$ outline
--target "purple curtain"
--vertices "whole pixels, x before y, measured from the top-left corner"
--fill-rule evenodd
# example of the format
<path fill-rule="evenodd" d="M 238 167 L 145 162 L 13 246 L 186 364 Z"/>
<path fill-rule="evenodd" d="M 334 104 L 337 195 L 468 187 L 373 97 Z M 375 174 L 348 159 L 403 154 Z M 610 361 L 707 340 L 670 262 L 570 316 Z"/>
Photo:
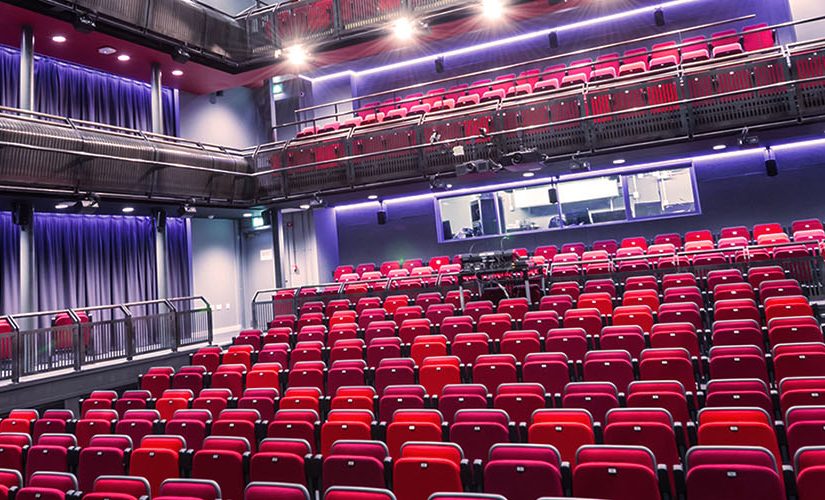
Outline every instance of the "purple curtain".
<path fill-rule="evenodd" d="M 139 217 L 36 214 L 34 220 L 35 255 L 37 271 L 38 297 L 38 309 L 44 310 L 112 304 L 155 299 L 157 295 L 155 247 L 155 233 L 151 217 Z"/>
<path fill-rule="evenodd" d="M 168 293 L 170 297 L 186 297 L 192 295 L 191 260 L 190 235 L 187 219 L 177 218 L 168 218 L 166 231 L 167 243 L 167 281 Z"/>
<path fill-rule="evenodd" d="M 19 300 L 19 227 L 13 224 L 11 214 L 7 212 L 0 212 L 0 315 L 18 312 Z"/>
<path fill-rule="evenodd" d="M 145 83 L 120 77 L 84 67 L 45 57 L 38 57 L 35 62 L 35 109 L 40 112 L 139 130 L 151 130 L 151 99 L 150 86 Z M 17 50 L 0 46 L 0 105 L 16 107 L 18 102 L 19 54 Z M 177 135 L 177 103 L 172 89 L 165 88 L 163 92 L 164 130 L 167 135 Z"/>

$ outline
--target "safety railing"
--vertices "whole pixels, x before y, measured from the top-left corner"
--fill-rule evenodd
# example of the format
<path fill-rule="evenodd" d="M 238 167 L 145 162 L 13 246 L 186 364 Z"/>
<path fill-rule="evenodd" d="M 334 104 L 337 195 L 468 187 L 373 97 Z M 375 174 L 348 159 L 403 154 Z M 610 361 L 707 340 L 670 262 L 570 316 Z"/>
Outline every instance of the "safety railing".
<path fill-rule="evenodd" d="M 212 309 L 209 303 L 202 296 L 196 296 L 90 307 L 0 316 L 0 380 L 19 382 L 22 377 L 64 370 L 78 371 L 89 366 L 115 360 L 130 360 L 137 356 L 165 350 L 177 351 L 181 347 L 201 343 L 213 343 Z"/>
<path fill-rule="evenodd" d="M 379 297 L 383 299 L 390 295 L 412 292 L 416 294 L 434 291 L 445 293 L 452 290 L 463 290 L 478 298 L 491 291 L 499 297 L 527 296 L 534 305 L 554 282 L 575 282 L 582 284 L 587 280 L 607 278 L 621 284 L 630 276 L 652 275 L 660 279 L 665 274 L 689 272 L 701 280 L 711 271 L 719 269 L 737 269 L 744 273 L 753 267 L 779 265 L 788 277 L 797 280 L 809 298 L 818 299 L 825 297 L 825 262 L 820 242 L 794 242 L 627 256 L 576 260 L 538 264 L 533 262 L 527 267 L 509 272 L 500 270 L 484 271 L 476 273 L 449 272 L 423 276 L 406 276 L 271 289 L 256 291 L 251 304 L 254 327 L 264 329 L 278 315 L 297 314 L 303 304 L 310 301 L 344 299 L 355 301 L 362 297 Z M 569 272 L 556 274 L 556 268 L 567 268 Z M 639 266 L 623 265 L 641 262 Z"/>

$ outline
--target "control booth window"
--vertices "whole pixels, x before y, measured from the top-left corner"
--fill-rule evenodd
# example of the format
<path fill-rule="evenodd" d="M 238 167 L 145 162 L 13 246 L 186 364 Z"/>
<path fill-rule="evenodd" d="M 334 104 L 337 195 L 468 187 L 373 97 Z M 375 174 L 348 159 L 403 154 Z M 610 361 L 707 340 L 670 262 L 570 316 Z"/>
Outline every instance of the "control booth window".
<path fill-rule="evenodd" d="M 441 241 L 499 236 L 509 234 L 555 230 L 581 226 L 627 222 L 644 219 L 699 213 L 698 199 L 692 165 L 687 164 L 683 167 L 658 170 L 642 169 L 601 176 L 596 172 L 587 177 L 571 179 L 561 178 L 555 181 L 536 182 L 526 186 L 497 190 L 482 191 L 473 194 L 454 196 L 445 195 L 437 199 Z"/>
<path fill-rule="evenodd" d="M 692 168 L 681 168 L 640 173 L 627 176 L 627 180 L 632 218 L 647 218 L 696 212 L 696 201 Z"/>
<path fill-rule="evenodd" d="M 558 197 L 561 204 L 562 222 L 565 227 L 586 225 L 626 220 L 625 202 L 621 176 L 608 176 L 560 183 L 558 187 Z"/>
<path fill-rule="evenodd" d="M 489 192 L 470 195 L 440 199 L 439 204 L 441 219 L 442 240 L 463 239 L 497 235 L 502 234 L 500 223 L 500 208 L 497 193 Z"/>

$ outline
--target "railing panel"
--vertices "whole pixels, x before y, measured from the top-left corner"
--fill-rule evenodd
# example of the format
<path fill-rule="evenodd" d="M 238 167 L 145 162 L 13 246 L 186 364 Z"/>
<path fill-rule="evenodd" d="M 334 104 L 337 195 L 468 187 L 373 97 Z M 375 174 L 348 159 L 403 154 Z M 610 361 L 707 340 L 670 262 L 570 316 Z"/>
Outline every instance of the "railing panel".
<path fill-rule="evenodd" d="M 39 328 L 21 331 L 21 373 L 21 377 L 62 369 L 75 368 L 77 360 L 76 351 L 82 345 L 85 349 L 89 344 L 91 339 L 89 329 L 84 330 L 83 340 L 82 344 L 77 345 L 80 333 L 80 325 L 76 324 Z"/>
<path fill-rule="evenodd" d="M 201 297 L 191 297 L 187 298 L 170 299 L 169 301 L 176 310 L 176 328 L 178 341 L 177 342 L 179 346 L 185 346 L 205 342 L 211 343 L 213 328 L 211 310 L 211 306 L 206 300 Z"/>
<path fill-rule="evenodd" d="M 307 0 L 295 3 L 291 3 L 277 11 L 277 38 L 282 49 L 297 43 L 304 44 L 311 41 L 320 40 L 334 33 L 334 5 L 333 0 Z"/>
<path fill-rule="evenodd" d="M 352 30 L 364 28 L 373 25 L 387 22 L 398 16 L 402 9 L 402 0 L 338 0 L 341 16 L 341 23 L 344 30 Z"/>

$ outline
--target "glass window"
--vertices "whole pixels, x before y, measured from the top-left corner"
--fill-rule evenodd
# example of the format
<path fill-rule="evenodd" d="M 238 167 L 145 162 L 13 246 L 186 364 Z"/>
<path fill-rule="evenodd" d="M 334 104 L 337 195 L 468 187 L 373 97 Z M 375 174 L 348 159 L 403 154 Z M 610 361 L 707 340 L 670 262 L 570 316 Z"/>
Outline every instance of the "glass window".
<path fill-rule="evenodd" d="M 640 173 L 627 176 L 628 187 L 632 218 L 644 218 L 678 214 L 693 213 L 697 211 L 691 168 L 675 169 Z"/>
<path fill-rule="evenodd" d="M 500 192 L 500 201 L 504 215 L 505 230 L 509 233 L 514 232 L 540 230 L 561 227 L 558 204 L 557 191 L 549 185 L 514 189 Z"/>
<path fill-rule="evenodd" d="M 626 220 L 625 203 L 621 176 L 611 176 L 565 182 L 558 184 L 558 198 L 561 205 L 562 219 L 565 226 L 576 226 Z"/>
<path fill-rule="evenodd" d="M 499 219 L 499 206 L 496 193 L 489 192 L 449 198 L 439 199 L 439 206 L 441 217 L 443 239 L 447 240 L 489 236 L 500 234 Z"/>

